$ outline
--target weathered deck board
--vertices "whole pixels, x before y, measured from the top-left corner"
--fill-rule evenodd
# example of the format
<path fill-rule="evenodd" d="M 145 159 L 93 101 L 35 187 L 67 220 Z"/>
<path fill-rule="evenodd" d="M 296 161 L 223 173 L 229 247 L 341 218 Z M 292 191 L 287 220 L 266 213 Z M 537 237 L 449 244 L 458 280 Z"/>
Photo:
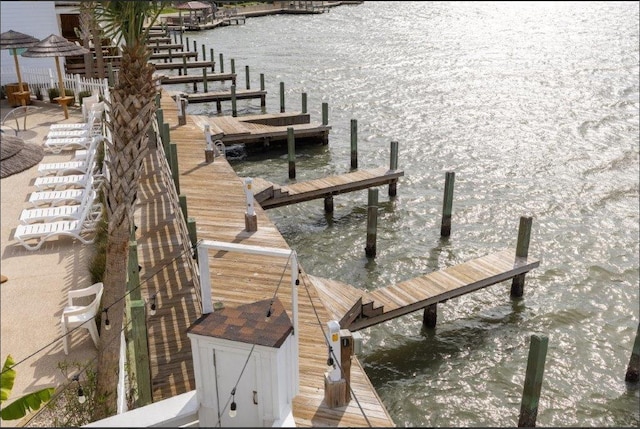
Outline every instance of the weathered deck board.
<path fill-rule="evenodd" d="M 244 216 L 246 204 L 242 183 L 226 160 L 219 158 L 208 164 L 204 162 L 202 129 L 188 116 L 186 125 L 177 126 L 177 114 L 175 102 L 164 92 L 161 100 L 165 122 L 170 123 L 171 141 L 177 145 L 181 193 L 187 197 L 188 216 L 195 218 L 198 239 L 204 239 L 286 249 L 288 245 L 258 204 L 255 208 L 259 230 L 250 233 L 245 231 Z M 351 369 L 351 382 L 358 400 L 365 411 L 366 419 L 354 399 L 345 407 L 330 410 L 324 403 L 324 373 L 326 369 L 326 346 L 323 332 L 332 316 L 323 305 L 316 289 L 302 268 L 298 292 L 300 363 L 300 391 L 293 402 L 293 414 L 297 426 L 395 426 L 357 359 L 353 359 Z M 194 389 L 189 343 L 185 329 L 200 315 L 199 303 L 188 298 L 196 295 L 187 284 L 174 292 L 172 284 L 152 286 L 146 293 L 152 293 L 157 289 L 166 288 L 159 297 L 158 313 L 150 319 L 150 352 L 154 357 L 152 361 L 153 393 L 155 400 Z M 291 308 L 290 276 L 286 270 L 286 260 L 227 252 L 210 252 L 208 260 L 211 273 L 212 289 L 212 301 L 222 301 L 226 307 L 250 303 L 272 296 L 277 288 L 279 298 L 287 310 Z M 155 234 L 154 241 L 170 231 L 164 224 Z M 162 281 L 178 282 L 167 272 Z M 164 208 L 165 204 L 152 204 L 152 210 Z M 175 240 L 164 237 L 173 247 Z M 159 260 L 168 258 L 163 252 Z M 189 359 L 177 360 L 185 354 Z"/>

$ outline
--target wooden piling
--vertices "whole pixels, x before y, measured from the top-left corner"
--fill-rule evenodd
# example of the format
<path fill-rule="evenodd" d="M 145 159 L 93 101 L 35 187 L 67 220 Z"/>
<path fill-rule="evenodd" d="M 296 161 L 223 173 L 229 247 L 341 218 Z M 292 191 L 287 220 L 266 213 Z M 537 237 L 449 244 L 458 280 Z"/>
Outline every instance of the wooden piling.
<path fill-rule="evenodd" d="M 328 103 L 324 102 L 322 104 L 322 125 L 328 125 Z"/>
<path fill-rule="evenodd" d="M 232 57 L 230 61 L 231 73 L 234 74 L 236 73 L 235 66 L 235 59 L 233 58 Z"/>
<path fill-rule="evenodd" d="M 341 350 L 341 356 L 340 354 L 341 361 L 340 363 L 342 371 L 342 376 L 346 382 L 346 390 L 345 395 L 347 404 L 351 399 L 351 391 L 349 387 L 351 382 L 350 373 L 352 356 L 354 353 L 354 342 L 352 334 L 348 329 L 341 329 L 339 332 L 340 336 Z"/>
<path fill-rule="evenodd" d="M 545 336 L 534 335 L 531 336 L 525 380 L 522 397 L 520 414 L 518 422 L 518 427 L 535 427 L 537 415 L 546 357 L 548 345 L 548 338 Z"/>
<path fill-rule="evenodd" d="M 169 155 L 169 149 L 170 131 L 170 127 L 168 123 L 163 123 L 162 126 L 162 142 L 165 153 L 165 156 L 168 157 Z"/>
<path fill-rule="evenodd" d="M 191 244 L 191 246 L 194 252 L 193 257 L 195 259 L 197 259 L 197 236 L 196 221 L 194 217 L 189 217 L 187 220 L 187 228 Z"/>
<path fill-rule="evenodd" d="M 283 113 L 285 112 L 285 101 L 284 86 L 284 82 L 280 82 L 280 86 L 279 84 L 280 90 L 280 112 Z"/>
<path fill-rule="evenodd" d="M 206 49 L 205 44 L 203 44 L 201 45 L 202 49 L 202 61 L 206 61 Z"/>
<path fill-rule="evenodd" d="M 377 224 L 378 198 L 378 188 L 369 188 L 368 191 L 367 226 L 367 231 L 365 253 L 367 257 L 376 257 Z"/>
<path fill-rule="evenodd" d="M 211 68 L 211 72 L 214 73 L 215 71 L 214 51 L 214 49 L 212 48 L 210 48 L 210 54 Z"/>
<path fill-rule="evenodd" d="M 183 219 L 186 221 L 188 218 L 187 198 L 185 194 L 180 194 L 178 198 L 179 198 L 179 204 L 183 215 Z"/>
<path fill-rule="evenodd" d="M 261 91 L 265 91 L 265 86 L 264 73 L 261 73 L 260 76 L 260 89 Z"/>
<path fill-rule="evenodd" d="M 428 329 L 432 329 L 436 327 L 437 317 L 437 302 L 424 308 L 423 317 L 423 328 Z"/>
<path fill-rule="evenodd" d="M 223 53 L 221 53 L 219 54 L 219 58 L 220 66 L 219 64 L 220 72 L 220 73 L 224 73 L 224 66 L 223 57 Z"/>
<path fill-rule="evenodd" d="M 196 52 L 197 54 L 197 44 L 196 40 L 193 40 L 193 52 Z"/>
<path fill-rule="evenodd" d="M 625 382 L 636 383 L 640 380 L 640 324 L 639 322 L 635 338 L 632 352 L 625 376 Z"/>
<path fill-rule="evenodd" d="M 178 116 L 179 125 L 186 125 L 187 120 L 186 122 L 187 115 L 186 111 L 187 101 L 185 98 L 180 97 L 179 101 L 180 103 L 180 111 L 181 115 Z"/>
<path fill-rule="evenodd" d="M 204 68 L 202 69 L 203 79 L 203 92 L 208 92 L 208 88 L 207 73 L 206 68 Z"/>
<path fill-rule="evenodd" d="M 530 242 L 530 237 L 532 222 L 532 217 L 521 217 L 520 219 L 516 249 L 516 258 L 527 258 L 528 254 L 528 249 Z M 523 296 L 525 279 L 525 273 L 513 276 L 510 297 L 518 298 Z"/>
<path fill-rule="evenodd" d="M 302 96 L 301 103 L 302 101 L 301 112 L 304 114 L 308 113 L 307 112 L 307 93 L 304 92 L 300 95 Z"/>
<path fill-rule="evenodd" d="M 399 151 L 398 147 L 399 143 L 396 141 L 391 141 L 390 146 L 390 170 L 394 171 L 398 169 L 398 155 Z M 392 197 L 397 195 L 397 180 L 393 180 L 395 181 L 390 182 L 388 186 L 388 195 Z"/>
<path fill-rule="evenodd" d="M 351 152 L 351 169 L 358 169 L 357 144 L 357 119 L 351 119 L 351 144 L 350 148 Z"/>
<path fill-rule="evenodd" d="M 451 232 L 452 208 L 454 187 L 455 177 L 455 172 L 450 171 L 445 173 L 445 182 L 443 204 L 442 216 L 441 225 L 441 237 L 449 237 Z"/>
<path fill-rule="evenodd" d="M 185 42 L 186 40 L 185 47 L 185 51 L 188 52 L 189 52 L 190 45 L 189 42 L 189 37 L 186 37 L 185 35 Z"/>
<path fill-rule="evenodd" d="M 170 163 L 172 175 L 176 190 L 176 192 L 179 196 L 180 192 L 179 173 L 178 167 L 177 146 L 175 143 L 170 143 L 169 147 L 171 148 L 169 152 L 170 156 Z"/>
<path fill-rule="evenodd" d="M 249 90 L 250 90 L 250 70 L 248 65 L 246 65 L 245 68 L 245 75 L 246 89 Z"/>
<path fill-rule="evenodd" d="M 232 115 L 233 117 L 237 117 L 237 106 L 236 91 L 236 87 L 235 85 L 231 85 L 231 97 L 232 111 Z"/>
<path fill-rule="evenodd" d="M 131 331 L 133 344 L 135 365 L 136 392 L 138 397 L 136 403 L 137 407 L 152 403 L 150 363 L 146 322 L 146 305 L 144 301 L 140 300 L 130 300 L 131 324 Z"/>
<path fill-rule="evenodd" d="M 325 213 L 333 213 L 334 209 L 334 205 L 333 196 L 331 195 L 327 195 L 329 196 L 324 197 L 324 207 Z"/>
<path fill-rule="evenodd" d="M 137 243 L 135 239 L 135 234 L 132 230 L 131 239 L 128 245 L 129 249 L 128 266 L 128 272 L 127 283 L 130 299 L 135 300 L 141 299 L 139 268 L 139 263 L 137 249 Z"/>
<path fill-rule="evenodd" d="M 187 60 L 186 56 L 184 56 L 182 57 L 183 65 L 183 74 L 186 76 L 188 74 L 187 67 Z"/>
<path fill-rule="evenodd" d="M 288 159 L 289 172 L 288 178 L 292 179 L 296 177 L 295 159 L 295 144 L 294 127 L 288 127 L 287 130 Z"/>

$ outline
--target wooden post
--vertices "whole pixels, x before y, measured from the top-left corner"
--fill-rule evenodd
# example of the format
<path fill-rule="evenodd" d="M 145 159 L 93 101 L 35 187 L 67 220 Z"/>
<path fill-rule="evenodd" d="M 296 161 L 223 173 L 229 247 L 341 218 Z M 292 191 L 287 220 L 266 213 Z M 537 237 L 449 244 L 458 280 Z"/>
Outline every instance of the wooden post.
<path fill-rule="evenodd" d="M 237 117 L 237 108 L 236 91 L 236 87 L 235 85 L 231 85 L 231 95 L 232 111 L 232 115 L 233 117 Z"/>
<path fill-rule="evenodd" d="M 358 169 L 357 148 L 357 119 L 351 119 L 351 169 Z"/>
<path fill-rule="evenodd" d="M 260 89 L 261 91 L 265 91 L 265 86 L 264 73 L 261 73 L 260 76 Z"/>
<path fill-rule="evenodd" d="M 135 300 L 141 299 L 139 268 L 139 263 L 137 251 L 137 243 L 135 239 L 135 234 L 132 228 L 132 236 L 129 242 L 128 273 L 127 282 L 130 299 Z"/>
<path fill-rule="evenodd" d="M 435 328 L 437 319 L 437 302 L 424 308 L 423 317 L 423 328 L 427 328 L 431 329 Z"/>
<path fill-rule="evenodd" d="M 179 172 L 178 169 L 177 145 L 171 142 L 170 147 L 170 163 L 172 175 L 176 190 L 176 194 L 180 194 Z"/>
<path fill-rule="evenodd" d="M 187 68 L 187 60 L 186 56 L 182 56 L 183 66 L 183 73 L 186 77 L 188 73 Z"/>
<path fill-rule="evenodd" d="M 244 178 L 243 181 L 247 206 L 247 210 L 245 213 L 245 228 L 248 232 L 252 232 L 257 231 L 257 217 L 255 213 L 254 206 L 254 197 L 252 189 L 252 178 Z"/>
<path fill-rule="evenodd" d="M 390 170 L 394 171 L 398 169 L 398 147 L 399 143 L 396 141 L 391 141 L 390 146 Z M 389 183 L 388 192 L 388 196 L 396 196 L 397 192 L 397 179 Z"/>
<path fill-rule="evenodd" d="M 219 59 L 220 65 L 219 63 L 220 73 L 224 73 L 224 66 L 223 57 L 223 53 L 220 53 L 219 55 Z"/>
<path fill-rule="evenodd" d="M 187 220 L 187 228 L 191 243 L 192 248 L 194 251 L 193 259 L 197 259 L 197 236 L 196 221 L 194 217 L 189 217 Z"/>
<path fill-rule="evenodd" d="M 161 108 L 157 108 L 156 111 L 156 119 L 159 129 L 160 133 L 162 133 L 162 124 L 164 123 L 163 118 L 163 111 Z"/>
<path fill-rule="evenodd" d="M 130 300 L 130 306 L 131 310 L 133 343 L 135 364 L 135 375 L 137 386 L 137 393 L 138 397 L 136 405 L 141 406 L 152 403 L 151 388 L 150 365 L 146 322 L 146 306 L 144 301 L 140 300 Z"/>
<path fill-rule="evenodd" d="M 328 103 L 324 102 L 322 104 L 322 125 L 328 125 Z"/>
<path fill-rule="evenodd" d="M 186 37 L 185 35 L 185 42 L 186 40 L 185 47 L 185 52 L 189 52 L 190 45 L 189 42 L 189 37 Z"/>
<path fill-rule="evenodd" d="M 163 147 L 165 152 L 165 156 L 168 157 L 169 155 L 170 145 L 169 147 L 170 141 L 170 127 L 168 123 L 164 123 L 162 126 L 163 137 L 162 139 Z"/>
<path fill-rule="evenodd" d="M 307 112 L 307 93 L 303 92 L 302 95 L 302 103 L 301 112 L 304 114 L 308 113 Z"/>
<path fill-rule="evenodd" d="M 288 176 L 291 180 L 296 177 L 295 159 L 295 143 L 294 128 L 288 126 L 287 131 L 288 158 L 288 167 L 289 165 L 288 172 L 289 170 Z"/>
<path fill-rule="evenodd" d="M 210 163 L 214 161 L 215 153 L 215 149 L 210 130 L 210 125 L 205 123 L 204 127 L 205 145 L 205 162 Z"/>
<path fill-rule="evenodd" d="M 246 89 L 249 90 L 250 90 L 250 70 L 248 65 L 246 65 L 245 68 L 245 75 Z"/>
<path fill-rule="evenodd" d="M 147 132 L 148 138 L 148 145 L 149 149 L 157 149 L 157 136 L 152 125 L 150 125 Z"/>
<path fill-rule="evenodd" d="M 187 196 L 183 194 L 180 194 L 178 198 L 179 198 L 179 203 L 183 217 L 184 220 L 188 219 Z"/>
<path fill-rule="evenodd" d="M 331 195 L 324 197 L 324 207 L 325 213 L 333 213 L 334 209 L 334 205 L 333 196 Z"/>
<path fill-rule="evenodd" d="M 378 188 L 368 188 L 368 199 L 367 222 L 367 231 L 365 253 L 367 257 L 376 257 L 377 218 L 378 204 Z"/>
<path fill-rule="evenodd" d="M 197 54 L 197 44 L 196 40 L 193 40 L 193 52 L 196 52 Z"/>
<path fill-rule="evenodd" d="M 454 186 L 455 176 L 455 172 L 451 171 L 445 173 L 445 183 L 443 205 L 442 217 L 441 224 L 441 237 L 449 237 L 451 232 L 452 207 L 453 199 Z"/>
<path fill-rule="evenodd" d="M 202 61 L 206 61 L 206 49 L 205 44 L 200 45 L 202 46 Z"/>
<path fill-rule="evenodd" d="M 280 112 L 283 113 L 285 112 L 285 101 L 284 86 L 284 82 L 280 82 Z"/>
<path fill-rule="evenodd" d="M 182 98 L 180 94 L 179 93 L 176 97 L 176 101 L 178 106 L 178 116 L 177 114 L 178 120 L 178 125 L 186 125 L 186 100 Z"/>
<path fill-rule="evenodd" d="M 215 71 L 214 51 L 214 49 L 212 48 L 210 48 L 210 54 L 211 68 L 211 72 L 214 73 Z"/>
<path fill-rule="evenodd" d="M 160 108 L 161 102 L 161 96 L 160 92 L 156 92 L 155 99 L 155 104 L 156 108 Z"/>
<path fill-rule="evenodd" d="M 521 217 L 519 225 L 518 236 L 516 250 L 516 258 L 527 258 L 528 254 L 528 249 L 530 241 L 530 237 L 532 222 L 532 217 Z M 515 298 L 518 298 L 523 296 L 525 278 L 525 273 L 513 276 L 510 295 Z"/>
<path fill-rule="evenodd" d="M 632 352 L 625 376 L 625 381 L 631 383 L 637 383 L 640 379 L 640 324 L 639 322 L 635 338 Z"/>
<path fill-rule="evenodd" d="M 531 336 L 526 373 L 520 412 L 518 427 L 535 427 L 538 410 L 539 400 L 547 351 L 548 345 L 548 338 L 545 336 L 534 335 Z"/>
<path fill-rule="evenodd" d="M 230 63 L 231 69 L 231 73 L 234 74 L 236 73 L 235 68 L 235 59 L 233 58 L 231 58 Z"/>
<path fill-rule="evenodd" d="M 342 377 L 346 380 L 345 388 L 346 390 L 345 395 L 347 404 L 351 400 L 350 381 L 351 358 L 354 353 L 354 343 L 352 333 L 347 329 L 341 329 L 340 332 L 341 354 L 341 359 Z"/>
<path fill-rule="evenodd" d="M 170 47 L 168 50 L 168 54 L 169 58 L 167 58 L 165 57 L 163 61 L 165 63 L 172 62 L 172 50 Z"/>

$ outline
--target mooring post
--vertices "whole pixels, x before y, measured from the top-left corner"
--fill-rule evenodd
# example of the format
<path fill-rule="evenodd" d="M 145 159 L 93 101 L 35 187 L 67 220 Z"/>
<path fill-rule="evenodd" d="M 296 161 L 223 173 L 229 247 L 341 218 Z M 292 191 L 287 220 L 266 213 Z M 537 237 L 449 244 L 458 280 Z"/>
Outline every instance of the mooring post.
<path fill-rule="evenodd" d="M 324 207 L 325 213 L 333 213 L 334 209 L 334 206 L 333 195 L 329 195 L 325 197 L 324 198 Z"/>
<path fill-rule="evenodd" d="M 203 91 L 204 93 L 208 92 L 208 85 L 207 72 L 206 68 L 204 68 L 202 69 L 203 81 Z"/>
<path fill-rule="evenodd" d="M 443 203 L 443 207 L 441 225 L 441 237 L 449 237 L 451 232 L 452 208 L 454 187 L 455 177 L 455 172 L 450 171 L 445 173 L 445 183 Z"/>
<path fill-rule="evenodd" d="M 186 125 L 186 99 L 182 98 L 180 94 L 176 94 L 176 101 L 178 108 L 178 125 Z"/>
<path fill-rule="evenodd" d="M 261 91 L 265 91 L 265 84 L 264 73 L 260 73 L 260 89 Z"/>
<path fill-rule="evenodd" d="M 204 128 L 205 144 L 205 162 L 210 163 L 214 161 L 214 144 L 213 142 L 209 124 L 205 124 Z"/>
<path fill-rule="evenodd" d="M 247 205 L 247 210 L 245 214 L 245 226 L 246 230 L 250 232 L 257 231 L 257 217 L 254 210 L 254 198 L 252 190 L 252 178 L 244 178 L 243 181 L 246 199 Z"/>
<path fill-rule="evenodd" d="M 423 328 L 431 328 L 429 329 L 435 328 L 437 320 L 437 302 L 424 308 L 423 317 Z"/>
<path fill-rule="evenodd" d="M 519 225 L 518 236 L 516 250 L 516 258 L 527 258 L 528 254 L 528 249 L 530 241 L 530 237 L 532 222 L 532 217 L 521 217 Z M 512 280 L 511 291 L 510 293 L 513 298 L 518 298 L 523 296 L 525 279 L 525 273 L 514 276 Z"/>
<path fill-rule="evenodd" d="M 279 86 L 280 88 L 280 112 L 283 113 L 285 112 L 285 101 L 284 86 L 284 82 L 280 82 Z"/>
<path fill-rule="evenodd" d="M 301 96 L 302 96 L 301 103 L 302 101 L 302 108 L 301 112 L 304 114 L 308 113 L 307 112 L 307 93 L 303 92 Z"/>
<path fill-rule="evenodd" d="M 173 180 L 175 185 L 176 192 L 179 196 L 180 192 L 180 186 L 179 177 L 178 164 L 177 145 L 174 143 L 170 143 L 170 164 L 172 175 Z"/>
<path fill-rule="evenodd" d="M 189 37 L 186 37 L 185 35 L 185 42 L 186 40 L 185 48 L 185 52 L 189 52 L 190 46 L 189 41 Z"/>
<path fill-rule="evenodd" d="M 230 63 L 231 69 L 231 73 L 234 74 L 236 73 L 235 66 L 235 59 L 233 58 L 231 58 Z"/>
<path fill-rule="evenodd" d="M 163 139 L 162 137 L 163 148 L 168 161 L 169 161 L 169 157 L 168 159 L 169 154 L 170 134 L 170 127 L 168 123 L 163 123 L 162 125 Z"/>
<path fill-rule="evenodd" d="M 162 124 L 164 123 L 163 118 L 163 112 L 162 108 L 157 108 L 156 111 L 156 119 L 161 136 L 162 138 Z"/>
<path fill-rule="evenodd" d="M 193 40 L 193 52 L 197 53 L 197 44 L 196 40 Z M 196 59 L 197 61 L 197 56 Z"/>
<path fill-rule="evenodd" d="M 184 21 L 183 17 L 181 17 L 180 24 L 180 44 L 182 45 L 184 44 L 183 37 L 184 31 L 183 29 Z"/>
<path fill-rule="evenodd" d="M 636 383 L 640 380 L 640 324 L 639 322 L 635 338 L 632 352 L 625 376 L 625 382 Z"/>
<path fill-rule="evenodd" d="M 188 73 L 187 68 L 187 61 L 186 56 L 183 55 L 182 57 L 183 65 L 183 73 L 186 77 Z"/>
<path fill-rule="evenodd" d="M 391 141 L 390 146 L 390 170 L 394 171 L 398 169 L 398 141 Z M 388 191 L 388 195 L 392 197 L 397 195 L 397 179 L 396 179 L 389 183 Z"/>
<path fill-rule="evenodd" d="M 210 56 L 211 68 L 211 72 L 214 73 L 215 71 L 215 66 L 214 53 L 214 49 L 212 48 L 210 48 Z"/>
<path fill-rule="evenodd" d="M 172 62 L 172 50 L 170 47 L 168 50 L 168 54 L 169 58 L 168 59 L 165 57 L 163 62 L 165 63 Z"/>
<path fill-rule="evenodd" d="M 287 130 L 288 159 L 288 176 L 291 180 L 296 177 L 295 159 L 295 144 L 294 127 L 288 127 Z"/>
<path fill-rule="evenodd" d="M 224 66 L 223 57 L 223 53 L 220 53 L 219 56 L 219 60 L 220 64 L 219 69 L 220 67 L 220 73 L 224 73 Z"/>
<path fill-rule="evenodd" d="M 368 193 L 367 225 L 367 231 L 365 253 L 367 257 L 376 257 L 377 216 L 378 206 L 378 188 L 369 188 Z"/>
<path fill-rule="evenodd" d="M 188 217 L 187 196 L 183 194 L 180 194 L 178 198 L 179 198 L 179 203 L 182 214 L 185 221 L 189 218 Z"/>
<path fill-rule="evenodd" d="M 236 87 L 235 85 L 231 85 L 231 95 L 232 111 L 232 115 L 233 117 L 237 117 L 237 108 L 236 91 Z"/>
<path fill-rule="evenodd" d="M 196 221 L 194 217 L 189 217 L 187 220 L 187 228 L 191 244 L 193 251 L 193 259 L 197 259 L 197 234 Z"/>
<path fill-rule="evenodd" d="M 358 169 L 357 144 L 357 119 L 351 119 L 351 144 L 350 148 L 351 152 L 351 169 Z"/>
<path fill-rule="evenodd" d="M 206 61 L 206 49 L 205 44 L 200 45 L 202 46 L 202 61 Z"/>
<path fill-rule="evenodd" d="M 322 125 L 326 126 L 327 124 L 328 126 L 328 103 L 324 102 L 322 104 Z"/>
<path fill-rule="evenodd" d="M 523 394 L 521 404 L 521 408 L 518 423 L 518 427 L 535 427 L 537 415 L 546 357 L 548 345 L 548 338 L 545 336 L 534 335 L 531 336 Z"/>
<path fill-rule="evenodd" d="M 250 90 L 250 70 L 248 65 L 246 65 L 245 68 L 245 73 L 246 89 L 249 90 Z"/>
<path fill-rule="evenodd" d="M 354 353 L 354 342 L 352 333 L 347 329 L 340 329 L 339 334 L 340 334 L 341 350 L 341 360 L 342 376 L 346 381 L 345 385 L 346 393 L 345 391 L 346 402 L 351 401 L 350 380 L 350 373 L 352 356 Z"/>

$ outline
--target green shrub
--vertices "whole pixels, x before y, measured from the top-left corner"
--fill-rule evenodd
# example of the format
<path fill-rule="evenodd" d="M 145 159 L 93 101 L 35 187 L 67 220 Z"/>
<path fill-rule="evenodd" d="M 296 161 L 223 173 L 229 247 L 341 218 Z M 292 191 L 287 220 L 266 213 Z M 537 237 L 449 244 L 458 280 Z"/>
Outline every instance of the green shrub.
<path fill-rule="evenodd" d="M 48 90 L 49 100 L 52 103 L 56 103 L 55 98 L 59 97 L 59 89 L 57 88 L 51 88 Z M 71 103 L 67 104 L 70 106 L 74 106 L 75 104 L 75 92 L 71 89 L 69 89 L 65 88 L 65 95 L 74 97 L 74 99 Z"/>

